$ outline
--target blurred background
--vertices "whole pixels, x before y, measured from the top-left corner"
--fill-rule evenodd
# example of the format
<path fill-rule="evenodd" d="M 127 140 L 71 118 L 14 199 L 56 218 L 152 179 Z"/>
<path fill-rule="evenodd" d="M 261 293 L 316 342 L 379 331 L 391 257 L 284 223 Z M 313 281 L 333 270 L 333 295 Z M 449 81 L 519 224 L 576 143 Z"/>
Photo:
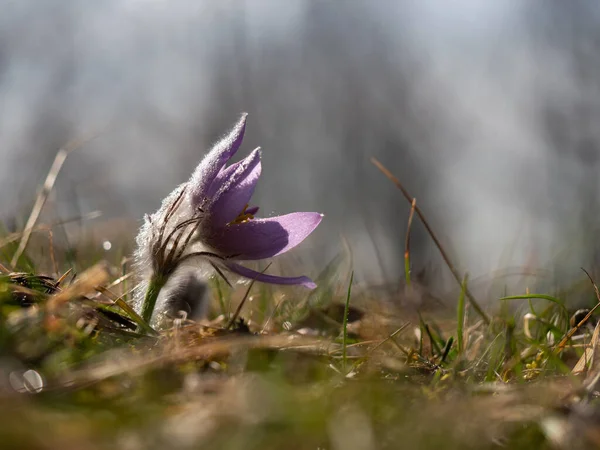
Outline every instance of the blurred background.
<path fill-rule="evenodd" d="M 254 198 L 265 216 L 303 210 L 324 212 L 326 220 L 297 253 L 317 274 L 346 238 L 352 248 L 358 280 L 395 283 L 403 277 L 404 238 L 410 205 L 369 160 L 375 156 L 400 179 L 418 203 L 461 270 L 491 278 L 497 269 L 547 268 L 553 281 L 580 278 L 582 266 L 594 272 L 597 258 L 600 129 L 600 7 L 596 2 L 551 0 L 532 2 L 337 0 L 107 0 L 103 2 L 0 0 L 0 218 L 9 230 L 21 230 L 57 150 L 67 142 L 99 132 L 99 136 L 71 154 L 60 173 L 46 215 L 49 221 L 101 210 L 104 216 L 93 221 L 103 239 L 115 239 L 116 223 L 130 223 L 132 232 L 144 213 L 156 211 L 162 198 L 187 177 L 208 149 L 246 110 L 250 115 L 241 157 L 257 146 L 263 147 L 263 174 Z M 414 270 L 433 277 L 439 286 L 447 282 L 448 272 L 420 223 L 415 219 L 412 246 Z"/>

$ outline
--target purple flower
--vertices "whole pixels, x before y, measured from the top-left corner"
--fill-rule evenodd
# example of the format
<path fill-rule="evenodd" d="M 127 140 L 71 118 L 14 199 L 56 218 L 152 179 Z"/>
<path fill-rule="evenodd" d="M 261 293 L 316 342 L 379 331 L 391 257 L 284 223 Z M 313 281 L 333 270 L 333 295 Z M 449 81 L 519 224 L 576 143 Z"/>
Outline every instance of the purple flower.
<path fill-rule="evenodd" d="M 251 198 L 261 173 L 261 152 L 258 147 L 246 158 L 229 166 L 225 166 L 241 146 L 248 114 L 244 114 L 228 135 L 215 145 L 198 166 L 189 181 L 189 193 L 191 206 L 202 211 L 202 224 L 199 228 L 199 239 L 217 254 L 225 258 L 222 264 L 229 270 L 244 277 L 272 284 L 300 284 L 312 289 L 316 285 L 306 277 L 279 277 L 258 273 L 233 261 L 259 260 L 273 257 L 286 252 L 301 243 L 321 222 L 323 214 L 311 212 L 298 212 L 270 218 L 254 219 L 259 207 L 248 207 Z"/>
<path fill-rule="evenodd" d="M 270 218 L 254 218 L 259 208 L 248 206 L 261 173 L 261 151 L 257 148 L 241 161 L 227 166 L 228 161 L 233 157 L 241 145 L 245 129 L 247 115 L 244 114 L 229 134 L 217 143 L 196 168 L 189 181 L 181 185 L 165 199 L 159 211 L 148 217 L 137 238 L 138 250 L 136 255 L 139 267 L 152 267 L 151 277 L 163 279 L 162 286 L 180 264 L 198 256 L 207 261 L 223 277 L 222 268 L 246 278 L 272 284 L 301 285 L 311 289 L 317 286 L 306 276 L 282 277 L 260 273 L 243 266 L 238 262 L 266 259 L 285 253 L 302 242 L 322 222 L 322 214 L 311 212 L 298 212 Z"/>

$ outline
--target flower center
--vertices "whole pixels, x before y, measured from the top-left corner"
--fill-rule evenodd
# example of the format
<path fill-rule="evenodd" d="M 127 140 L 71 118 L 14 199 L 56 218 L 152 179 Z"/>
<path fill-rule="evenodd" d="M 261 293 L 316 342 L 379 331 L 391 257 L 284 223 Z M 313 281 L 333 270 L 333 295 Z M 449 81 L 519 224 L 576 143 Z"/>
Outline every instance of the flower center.
<path fill-rule="evenodd" d="M 249 205 L 247 203 L 240 213 L 230 224 L 238 224 L 246 222 L 254 218 L 254 215 L 246 212 L 247 209 Z"/>

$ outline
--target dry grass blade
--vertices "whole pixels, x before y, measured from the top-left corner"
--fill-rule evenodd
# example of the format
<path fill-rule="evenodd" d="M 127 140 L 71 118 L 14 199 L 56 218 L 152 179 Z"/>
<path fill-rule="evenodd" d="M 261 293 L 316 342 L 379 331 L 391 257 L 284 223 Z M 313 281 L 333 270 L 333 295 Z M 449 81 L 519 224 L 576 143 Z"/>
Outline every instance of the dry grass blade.
<path fill-rule="evenodd" d="M 75 282 L 63 290 L 54 295 L 48 300 L 47 309 L 51 312 L 55 310 L 61 305 L 76 297 L 84 295 L 95 290 L 96 286 L 104 284 L 108 281 L 109 275 L 106 266 L 100 263 L 82 273 Z"/>
<path fill-rule="evenodd" d="M 97 134 L 89 137 L 69 142 L 66 146 L 62 147 L 57 153 L 40 192 L 37 197 L 24 229 L 22 237 L 18 247 L 11 261 L 11 266 L 15 267 L 26 248 L 32 232 L 49 195 L 53 188 L 58 175 L 68 155 L 73 151 L 99 135 Z"/>
<path fill-rule="evenodd" d="M 70 268 L 64 273 L 64 274 L 60 276 L 56 282 L 56 285 L 59 286 L 62 284 L 67 277 L 72 271 L 74 269 Z"/>
<path fill-rule="evenodd" d="M 589 362 L 589 372 L 592 372 L 595 367 L 594 362 L 598 360 L 596 352 L 597 347 L 600 340 L 600 321 L 595 328 L 592 336 L 590 345 L 586 347 L 584 353 L 578 361 L 572 370 L 572 374 L 580 374 L 585 372 Z"/>
<path fill-rule="evenodd" d="M 415 203 L 415 210 L 440 253 L 446 264 L 459 285 L 462 285 L 462 278 L 448 256 L 440 242 L 430 226 L 420 208 Z M 389 179 L 390 179 L 402 193 L 407 200 L 412 206 L 413 198 L 396 177 L 384 166 L 375 158 L 371 158 L 371 162 Z M 472 306 L 487 324 L 491 322 L 489 317 L 483 310 L 469 290 L 468 289 L 464 292 Z"/>

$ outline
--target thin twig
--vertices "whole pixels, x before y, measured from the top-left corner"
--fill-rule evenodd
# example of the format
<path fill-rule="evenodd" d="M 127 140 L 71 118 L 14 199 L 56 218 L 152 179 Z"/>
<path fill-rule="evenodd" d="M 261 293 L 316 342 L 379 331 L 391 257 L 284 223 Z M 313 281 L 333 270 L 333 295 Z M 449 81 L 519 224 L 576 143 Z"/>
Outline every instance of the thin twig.
<path fill-rule="evenodd" d="M 415 210 L 439 251 L 446 264 L 459 285 L 462 284 L 462 278 L 442 246 L 426 219 L 419 206 L 415 205 Z M 413 198 L 395 176 L 373 156 L 370 161 L 389 179 L 390 179 L 402 193 L 408 202 L 412 203 Z M 486 324 L 490 324 L 490 318 L 483 310 L 470 291 L 466 289 L 465 293 L 469 301 L 473 307 L 482 318 Z"/>

